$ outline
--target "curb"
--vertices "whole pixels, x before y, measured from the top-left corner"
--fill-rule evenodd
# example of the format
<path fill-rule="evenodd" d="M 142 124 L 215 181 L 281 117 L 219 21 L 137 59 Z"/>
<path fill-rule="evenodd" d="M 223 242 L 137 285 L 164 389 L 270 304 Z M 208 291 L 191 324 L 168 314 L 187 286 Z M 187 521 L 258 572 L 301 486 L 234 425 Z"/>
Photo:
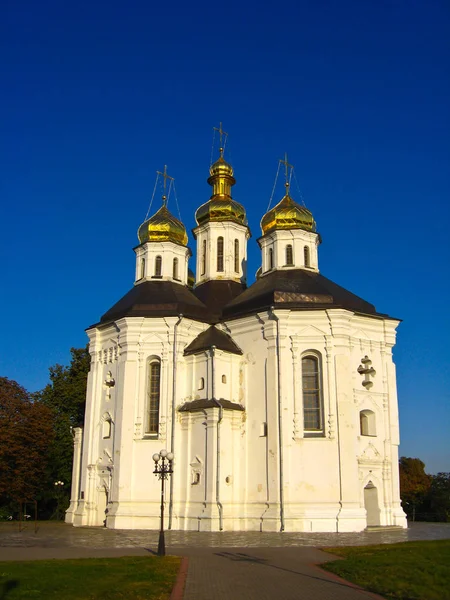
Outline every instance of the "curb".
<path fill-rule="evenodd" d="M 181 562 L 180 567 L 175 584 L 170 595 L 169 600 L 182 600 L 184 595 L 185 584 L 186 582 L 188 570 L 189 561 L 188 557 L 183 556 Z"/>

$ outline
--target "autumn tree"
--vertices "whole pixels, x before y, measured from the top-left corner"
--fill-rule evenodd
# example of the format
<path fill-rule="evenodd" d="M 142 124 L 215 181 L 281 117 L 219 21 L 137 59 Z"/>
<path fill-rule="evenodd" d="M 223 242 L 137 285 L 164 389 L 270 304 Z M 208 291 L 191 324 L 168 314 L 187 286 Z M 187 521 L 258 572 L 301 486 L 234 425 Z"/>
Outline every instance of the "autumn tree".
<path fill-rule="evenodd" d="M 5 377 L 0 377 L 0 506 L 16 505 L 23 500 L 34 500 L 39 494 L 48 463 L 49 449 L 53 440 L 53 428 L 52 413 L 49 408 L 35 401 L 32 396 L 18 383 Z"/>
<path fill-rule="evenodd" d="M 416 511 L 419 511 L 427 497 L 431 484 L 431 477 L 425 473 L 425 465 L 420 459 L 416 458 L 401 457 L 399 462 L 400 480 L 400 494 L 402 501 L 402 507 L 410 519 Z"/>

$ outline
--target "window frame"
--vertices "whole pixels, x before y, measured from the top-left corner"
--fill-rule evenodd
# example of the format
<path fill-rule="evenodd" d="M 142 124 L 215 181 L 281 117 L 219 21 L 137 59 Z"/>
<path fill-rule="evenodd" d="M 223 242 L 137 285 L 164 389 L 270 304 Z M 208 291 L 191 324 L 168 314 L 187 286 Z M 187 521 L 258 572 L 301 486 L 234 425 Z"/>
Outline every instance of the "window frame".
<path fill-rule="evenodd" d="M 309 350 L 301 355 L 301 378 L 302 400 L 303 426 L 303 435 L 308 438 L 312 437 L 321 438 L 325 437 L 325 427 L 324 410 L 323 391 L 322 358 L 319 352 Z M 306 375 L 305 364 L 306 359 L 315 361 L 316 367 L 312 375 L 315 377 L 314 388 L 306 384 L 305 377 L 311 378 L 311 374 Z M 318 412 L 318 420 L 319 428 L 306 427 L 306 414 L 313 411 Z M 305 392 L 311 397 L 315 391 L 314 407 L 309 406 L 305 407 Z"/>
<path fill-rule="evenodd" d="M 311 263 L 310 250 L 309 246 L 304 246 L 304 251 L 303 249 L 304 255 L 304 266 L 307 268 L 311 268 Z"/>
<path fill-rule="evenodd" d="M 162 256 L 158 254 L 155 258 L 154 267 L 154 273 L 153 278 L 162 278 Z"/>
<path fill-rule="evenodd" d="M 239 273 L 240 271 L 239 264 L 240 260 L 239 251 L 239 239 L 236 238 L 234 241 L 234 267 L 235 273 Z"/>
<path fill-rule="evenodd" d="M 293 248 L 292 244 L 287 244 L 285 248 L 285 265 L 288 266 L 294 266 L 293 249 Z"/>
<path fill-rule="evenodd" d="M 377 437 L 376 428 L 376 415 L 374 411 L 369 409 L 364 409 L 359 412 L 360 428 L 360 435 L 366 437 Z"/>
<path fill-rule="evenodd" d="M 274 266 L 273 248 L 269 248 L 268 251 L 268 270 L 273 270 Z"/>
<path fill-rule="evenodd" d="M 219 236 L 217 239 L 217 272 L 224 272 L 224 240 L 223 236 Z"/>
<path fill-rule="evenodd" d="M 206 263 L 207 245 L 207 241 L 203 239 L 202 247 L 201 266 L 201 276 L 205 275 L 206 271 Z"/>
<path fill-rule="evenodd" d="M 152 356 L 147 361 L 146 386 L 145 418 L 144 425 L 144 437 L 158 438 L 159 434 L 160 426 L 161 392 L 162 368 L 160 356 Z M 152 389 L 154 383 L 153 378 L 153 370 L 157 365 L 156 384 L 157 390 Z M 152 418 L 155 414 L 157 418 Z"/>

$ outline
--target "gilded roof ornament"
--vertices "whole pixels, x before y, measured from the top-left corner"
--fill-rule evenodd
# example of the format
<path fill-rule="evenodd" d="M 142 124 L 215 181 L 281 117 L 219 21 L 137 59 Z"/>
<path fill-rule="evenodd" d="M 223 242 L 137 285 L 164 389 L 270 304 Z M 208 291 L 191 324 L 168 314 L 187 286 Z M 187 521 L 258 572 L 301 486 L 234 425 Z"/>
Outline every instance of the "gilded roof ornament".
<path fill-rule="evenodd" d="M 290 195 L 290 182 L 289 167 L 292 174 L 293 166 L 288 163 L 287 153 L 283 161 L 281 158 L 278 163 L 285 165 L 285 194 L 281 201 L 264 215 L 261 221 L 261 227 L 263 235 L 268 234 L 276 230 L 284 230 L 301 229 L 307 231 L 316 232 L 316 224 L 312 214 L 306 207 L 301 205 L 294 201 Z"/>
<path fill-rule="evenodd" d="M 139 227 L 138 234 L 138 238 L 140 243 L 156 241 L 160 242 L 169 241 L 181 245 L 186 246 L 188 241 L 188 237 L 183 223 L 172 215 L 167 207 L 167 194 L 166 196 L 167 181 L 170 181 L 169 187 L 175 179 L 167 174 L 167 165 L 165 165 L 163 172 L 157 171 L 157 177 L 160 175 L 164 178 L 163 185 L 162 206 L 153 216 L 148 219 Z"/>
<path fill-rule="evenodd" d="M 219 158 L 210 166 L 210 176 L 207 181 L 213 187 L 211 199 L 196 210 L 196 220 L 199 226 L 208 222 L 231 221 L 241 224 L 246 224 L 246 213 L 244 207 L 231 198 L 231 187 L 236 183 L 232 166 L 224 159 L 224 155 L 226 140 L 228 135 L 222 128 L 222 123 L 220 123 L 220 127 L 213 130 L 219 132 L 220 139 Z"/>

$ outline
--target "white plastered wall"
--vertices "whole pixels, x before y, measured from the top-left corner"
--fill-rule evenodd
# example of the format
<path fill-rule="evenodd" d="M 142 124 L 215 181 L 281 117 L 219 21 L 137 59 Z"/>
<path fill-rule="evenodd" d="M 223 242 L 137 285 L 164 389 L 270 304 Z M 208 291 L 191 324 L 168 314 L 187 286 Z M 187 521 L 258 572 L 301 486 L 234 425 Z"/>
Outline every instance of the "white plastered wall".
<path fill-rule="evenodd" d="M 194 229 L 194 234 L 197 242 L 196 283 L 198 285 L 212 279 L 232 280 L 238 282 L 245 282 L 247 274 L 247 241 L 250 236 L 249 227 L 232 222 L 210 222 L 198 227 Z M 217 241 L 219 237 L 223 237 L 224 243 L 224 250 L 223 271 L 217 271 Z M 238 271 L 235 270 L 235 240 L 239 241 L 239 250 Z M 203 254 L 204 242 L 206 242 L 206 258 L 203 270 Z"/>
<path fill-rule="evenodd" d="M 92 363 L 88 381 L 87 404 L 79 486 L 68 518 L 76 525 L 102 525 L 101 497 L 108 490 L 107 527 L 120 528 L 157 528 L 159 524 L 159 481 L 152 473 L 152 455 L 164 447 L 175 451 L 172 528 L 218 530 L 220 522 L 217 495 L 217 468 L 219 463 L 219 499 L 224 530 L 280 530 L 280 476 L 282 459 L 284 524 L 287 531 L 359 531 L 366 527 L 364 488 L 370 480 L 377 488 L 381 525 L 407 525 L 399 501 L 398 476 L 398 417 L 392 349 L 397 321 L 359 316 L 345 310 L 333 309 L 326 311 L 274 311 L 280 323 L 268 312 L 227 322 L 225 328 L 245 354 L 241 356 L 216 351 L 216 396 L 244 405 L 245 412 L 224 410 L 221 424 L 219 406 L 195 413 L 175 413 L 175 446 L 171 447 L 174 329 L 178 318 L 124 318 L 105 328 L 89 330 Z M 211 397 L 210 352 L 184 357 L 183 349 L 209 325 L 183 318 L 177 330 L 177 371 L 175 409 L 188 400 Z M 307 438 L 303 433 L 301 357 L 311 351 L 321 356 L 324 436 Z M 156 355 L 161 361 L 160 435 L 146 437 L 142 427 L 145 412 L 147 360 Z M 358 413 L 365 408 L 376 414 L 376 437 L 361 436 Z M 376 372 L 369 390 L 363 386 L 358 368 L 364 356 L 369 357 Z M 102 438 L 105 414 L 112 418 L 112 438 Z M 278 419 L 278 380 L 281 400 L 282 446 L 280 454 Z M 205 376 L 205 390 L 198 391 L 198 379 Z M 278 379 L 278 351 L 282 370 Z M 220 426 L 220 454 L 216 451 Z M 221 389 L 223 373 L 228 381 Z"/>

